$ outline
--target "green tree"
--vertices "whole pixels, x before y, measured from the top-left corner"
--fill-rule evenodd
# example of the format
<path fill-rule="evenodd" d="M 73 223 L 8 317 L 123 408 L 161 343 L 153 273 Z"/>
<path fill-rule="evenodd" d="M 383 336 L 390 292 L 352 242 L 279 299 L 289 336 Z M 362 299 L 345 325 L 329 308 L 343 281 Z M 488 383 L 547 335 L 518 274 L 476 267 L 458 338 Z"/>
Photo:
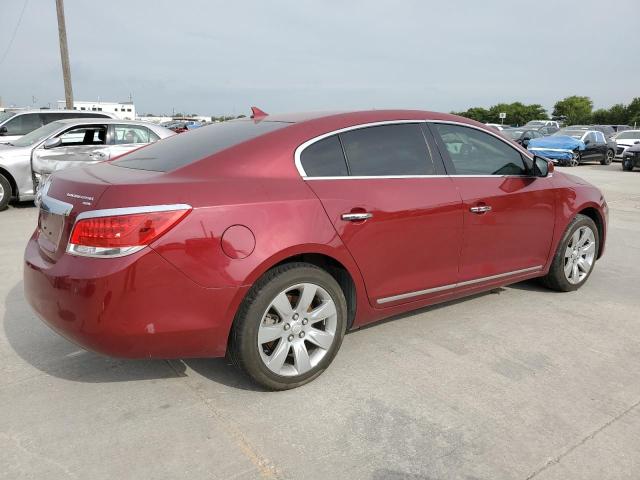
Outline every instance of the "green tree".
<path fill-rule="evenodd" d="M 626 124 L 628 124 L 632 126 L 636 125 L 640 125 L 640 97 L 635 97 L 631 102 L 626 108 L 627 112 Z"/>
<path fill-rule="evenodd" d="M 583 124 L 590 123 L 592 114 L 593 103 L 589 97 L 583 96 L 570 96 L 559 101 L 554 105 L 553 116 L 556 117 L 565 117 L 567 125 Z"/>

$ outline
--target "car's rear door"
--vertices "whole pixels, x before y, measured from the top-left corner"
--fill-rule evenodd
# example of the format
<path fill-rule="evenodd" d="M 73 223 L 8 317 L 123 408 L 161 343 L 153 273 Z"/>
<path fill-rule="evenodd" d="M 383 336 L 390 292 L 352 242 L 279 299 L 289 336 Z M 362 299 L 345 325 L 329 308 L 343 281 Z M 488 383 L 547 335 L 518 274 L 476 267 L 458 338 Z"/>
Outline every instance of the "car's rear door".
<path fill-rule="evenodd" d="M 111 130 L 110 134 L 109 151 L 112 159 L 136 149 L 149 143 L 157 141 L 159 137 L 145 126 L 132 124 L 114 124 L 110 126 Z"/>
<path fill-rule="evenodd" d="M 451 179 L 446 176 L 440 159 L 426 141 L 428 134 L 421 122 L 395 122 L 356 127 L 336 133 L 299 148 L 296 154 L 299 168 L 308 185 L 319 197 L 338 234 L 357 263 L 364 279 L 370 303 L 376 308 L 439 295 L 457 282 L 462 230 L 461 199 Z"/>
<path fill-rule="evenodd" d="M 464 235 L 460 273 L 460 283 L 479 283 L 497 276 L 507 276 L 540 270 L 546 263 L 549 255 L 555 221 L 555 204 L 552 179 L 529 176 L 529 167 L 520 151 L 498 136 L 475 127 L 449 123 L 431 123 L 430 126 L 453 182 L 459 190 L 462 197 L 464 216 Z"/>

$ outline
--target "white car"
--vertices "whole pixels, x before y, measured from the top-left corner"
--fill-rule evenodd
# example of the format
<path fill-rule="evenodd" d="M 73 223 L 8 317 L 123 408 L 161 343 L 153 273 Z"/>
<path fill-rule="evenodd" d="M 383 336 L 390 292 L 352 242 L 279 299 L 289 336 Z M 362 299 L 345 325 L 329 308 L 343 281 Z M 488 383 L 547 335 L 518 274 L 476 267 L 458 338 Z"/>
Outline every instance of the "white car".
<path fill-rule="evenodd" d="M 560 127 L 559 123 L 557 121 L 547 120 L 531 120 L 524 125 L 524 127 L 534 128 L 538 129 L 542 127 L 549 126 L 555 127 L 559 129 Z"/>
<path fill-rule="evenodd" d="M 0 112 L 0 144 L 8 144 L 13 142 L 23 136 L 43 126 L 55 121 L 74 118 L 116 118 L 114 114 L 100 111 L 53 110 L 44 109 L 26 109 L 24 110 L 9 110 Z"/>
<path fill-rule="evenodd" d="M 37 129 L 6 145 L 0 145 L 0 210 L 4 209 L 12 198 L 21 201 L 26 201 L 35 199 L 38 186 L 43 184 L 48 176 L 58 170 L 109 160 L 150 143 L 176 134 L 175 132 L 155 124 L 138 121 L 119 120 L 108 118 L 94 118 L 80 119 L 76 118 L 52 122 Z"/>
<path fill-rule="evenodd" d="M 503 129 L 508 128 L 510 127 L 507 124 L 506 126 L 504 125 L 493 123 L 486 123 L 484 124 L 499 131 L 505 130 Z"/>
<path fill-rule="evenodd" d="M 615 158 L 622 159 L 626 149 L 640 141 L 640 130 L 625 130 L 615 135 L 613 138 L 617 144 L 617 146 Z"/>

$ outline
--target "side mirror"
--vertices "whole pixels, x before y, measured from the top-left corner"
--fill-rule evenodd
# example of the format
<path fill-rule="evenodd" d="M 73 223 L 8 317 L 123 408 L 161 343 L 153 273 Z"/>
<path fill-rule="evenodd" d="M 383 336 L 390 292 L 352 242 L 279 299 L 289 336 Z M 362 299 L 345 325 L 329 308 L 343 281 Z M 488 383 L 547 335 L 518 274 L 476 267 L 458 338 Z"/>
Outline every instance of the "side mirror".
<path fill-rule="evenodd" d="M 45 141 L 43 145 L 44 149 L 49 149 L 58 147 L 62 145 L 62 139 L 59 137 L 53 137 L 55 138 L 50 138 Z"/>
<path fill-rule="evenodd" d="M 2 136 L 6 135 L 7 131 L 7 127 L 6 126 L 2 126 L 1 128 L 0 126 L 0 136 Z"/>
<path fill-rule="evenodd" d="M 546 158 L 534 155 L 533 160 L 533 170 L 534 176 L 539 177 L 546 177 L 554 172 L 554 163 Z"/>
<path fill-rule="evenodd" d="M 586 139 L 584 142 L 585 145 L 588 145 L 592 142 L 588 139 Z"/>

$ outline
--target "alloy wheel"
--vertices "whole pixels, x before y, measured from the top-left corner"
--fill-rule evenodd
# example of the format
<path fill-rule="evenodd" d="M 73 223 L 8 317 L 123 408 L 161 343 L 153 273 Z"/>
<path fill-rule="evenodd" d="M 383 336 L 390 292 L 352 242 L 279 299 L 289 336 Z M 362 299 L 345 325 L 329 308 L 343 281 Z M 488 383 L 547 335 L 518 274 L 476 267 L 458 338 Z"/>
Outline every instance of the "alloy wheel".
<path fill-rule="evenodd" d="M 607 150 L 606 159 L 606 164 L 608 165 L 612 163 L 614 156 L 614 152 L 611 150 Z"/>
<path fill-rule="evenodd" d="M 272 301 L 262 316 L 258 330 L 257 346 L 264 365 L 274 373 L 283 376 L 294 376 L 303 375 L 318 365 L 333 345 L 336 337 L 337 321 L 337 312 L 335 303 L 327 291 L 318 285 L 311 283 L 303 283 L 294 285 L 279 293 Z"/>
<path fill-rule="evenodd" d="M 593 265 L 596 252 L 596 246 L 595 235 L 592 229 L 588 226 L 582 226 L 573 233 L 569 241 L 565 250 L 564 261 L 564 271 L 566 279 L 572 284 L 577 284 L 582 282 L 588 275 Z"/>

